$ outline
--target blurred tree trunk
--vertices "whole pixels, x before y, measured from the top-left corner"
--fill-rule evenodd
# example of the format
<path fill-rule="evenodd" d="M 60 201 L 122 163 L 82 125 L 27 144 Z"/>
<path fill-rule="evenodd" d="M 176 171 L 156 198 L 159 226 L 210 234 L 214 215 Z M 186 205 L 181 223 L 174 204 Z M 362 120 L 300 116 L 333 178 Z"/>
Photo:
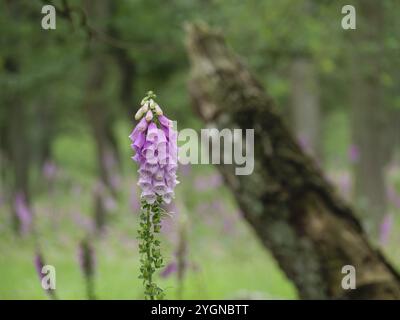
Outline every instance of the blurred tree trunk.
<path fill-rule="evenodd" d="M 85 105 L 88 116 L 89 122 L 91 126 L 94 139 L 96 144 L 98 165 L 101 181 L 114 192 L 115 192 L 112 180 L 112 176 L 116 169 L 118 162 L 118 153 L 116 140 L 113 131 L 113 121 L 108 109 L 110 107 L 106 105 L 101 95 L 105 87 L 105 83 L 107 75 L 106 65 L 102 59 L 97 57 L 92 57 L 90 63 L 89 77 L 87 85 L 87 95 Z"/>
<path fill-rule="evenodd" d="M 318 80 L 314 64 L 310 57 L 294 57 L 290 71 L 290 89 L 291 95 L 290 99 L 292 123 L 294 127 L 294 131 L 301 145 L 305 151 L 316 159 L 321 159 L 322 153 L 320 142 L 321 136 L 321 130 L 320 125 L 321 121 L 321 117 Z"/>
<path fill-rule="evenodd" d="M 134 103 L 133 93 L 134 91 L 135 80 L 137 73 L 137 69 L 136 62 L 132 56 L 130 55 L 130 51 L 125 48 L 117 47 L 110 47 L 110 52 L 116 62 L 117 66 L 119 70 L 120 77 L 119 92 L 119 98 L 122 104 L 125 113 L 129 120 L 132 116 L 132 106 Z M 113 24 L 109 25 L 109 33 L 113 38 L 118 39 L 123 39 L 122 31 Z M 113 1 L 111 4 L 111 11 L 113 16 L 118 14 L 118 3 Z"/>
<path fill-rule="evenodd" d="M 112 106 L 108 105 L 105 96 L 107 85 L 106 81 L 109 74 L 109 68 L 106 50 L 101 42 L 97 39 L 90 39 L 92 40 L 89 44 L 89 66 L 85 105 L 91 127 L 96 144 L 97 152 L 98 166 L 101 180 L 115 195 L 116 191 L 113 181 L 113 176 L 119 166 L 119 155 L 117 143 L 113 131 L 114 119 L 112 110 Z M 105 21 L 108 17 L 110 4 L 108 0 L 92 1 L 86 0 L 85 4 L 89 14 L 93 20 L 97 22 L 101 25 L 105 25 Z M 98 25 L 97 30 L 103 32 Z"/>
<path fill-rule="evenodd" d="M 127 115 L 130 119 L 132 116 L 132 106 L 134 102 L 133 99 L 133 90 L 136 74 L 136 65 L 132 58 L 131 58 L 126 50 L 116 48 L 113 53 L 116 59 L 117 64 L 120 72 L 120 100 Z"/>
<path fill-rule="evenodd" d="M 379 1 L 368 0 L 359 5 L 358 18 L 358 29 L 352 34 L 354 47 L 350 48 L 353 59 L 352 63 L 353 69 L 353 82 L 350 87 L 350 92 L 352 99 L 352 126 L 353 146 L 357 154 L 357 159 L 353 159 L 355 179 L 355 195 L 356 203 L 364 214 L 363 218 L 367 231 L 373 236 L 377 236 L 379 226 L 387 208 L 386 203 L 386 193 L 384 171 L 384 167 L 388 160 L 392 146 L 388 143 L 390 134 L 387 130 L 390 126 L 390 115 L 388 107 L 384 103 L 384 94 L 381 80 L 383 69 L 383 45 L 384 35 L 383 30 L 384 20 L 383 3 Z"/>
<path fill-rule="evenodd" d="M 29 133 L 28 128 L 29 124 L 27 120 L 27 106 L 23 106 L 18 94 L 15 92 L 9 96 L 7 103 L 7 111 L 5 127 L 4 131 L 6 135 L 4 144 L 4 151 L 8 164 L 12 171 L 11 177 L 12 183 L 12 187 L 9 191 L 11 196 L 12 217 L 12 223 L 15 231 L 18 232 L 20 229 L 20 222 L 16 211 L 15 200 L 18 194 L 23 195 L 28 204 L 30 199 L 29 184 L 29 172 L 31 157 L 31 144 L 32 140 Z M 11 74 L 17 74 L 19 71 L 18 63 L 14 57 L 8 57 L 5 61 L 5 71 Z"/>
<path fill-rule="evenodd" d="M 254 128 L 255 142 L 254 148 L 255 166 L 252 175 L 242 176 L 235 175 L 235 165 L 221 165 L 217 166 L 224 177 L 227 185 L 233 192 L 247 220 L 265 246 L 270 249 L 283 270 L 296 286 L 301 298 L 350 298 L 381 299 L 400 298 L 400 276 L 379 252 L 372 247 L 352 211 L 338 196 L 311 159 L 303 153 L 274 107 L 270 97 L 265 92 L 260 84 L 243 65 L 231 50 L 227 48 L 221 35 L 209 30 L 205 26 L 191 25 L 188 29 L 188 51 L 192 67 L 192 75 L 189 88 L 195 109 L 206 122 L 220 128 L 238 128 L 247 129 Z M 353 265 L 356 270 L 357 290 L 343 290 L 341 284 L 344 276 L 341 272 L 344 265 Z"/>

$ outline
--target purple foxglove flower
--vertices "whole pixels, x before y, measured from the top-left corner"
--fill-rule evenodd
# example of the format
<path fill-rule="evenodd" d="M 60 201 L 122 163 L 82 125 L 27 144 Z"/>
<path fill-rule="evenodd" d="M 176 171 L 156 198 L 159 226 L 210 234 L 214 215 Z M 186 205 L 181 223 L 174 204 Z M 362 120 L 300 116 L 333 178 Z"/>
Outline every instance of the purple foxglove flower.
<path fill-rule="evenodd" d="M 148 163 L 145 164 L 145 169 L 151 172 L 152 176 L 153 175 L 158 171 L 160 167 L 157 163 L 154 164 Z"/>
<path fill-rule="evenodd" d="M 138 183 L 137 184 L 144 190 L 151 189 L 152 187 L 152 179 L 151 175 L 140 176 Z"/>
<path fill-rule="evenodd" d="M 191 165 L 189 164 L 184 164 L 186 165 L 181 165 L 181 170 L 180 168 L 181 173 L 185 176 L 189 176 L 191 174 L 192 170 Z"/>
<path fill-rule="evenodd" d="M 163 278 L 167 278 L 174 273 L 177 272 L 177 266 L 176 262 L 172 262 L 168 264 L 160 274 L 161 277 Z"/>
<path fill-rule="evenodd" d="M 360 157 L 360 151 L 358 146 L 354 144 L 352 144 L 349 149 L 348 154 L 349 160 L 353 163 L 355 163 L 359 161 Z"/>
<path fill-rule="evenodd" d="M 145 143 L 146 142 L 145 135 L 143 132 L 140 132 L 137 137 L 134 141 L 134 142 L 131 146 L 137 151 L 141 149 Z"/>
<path fill-rule="evenodd" d="M 36 270 L 37 273 L 40 281 L 42 281 L 44 274 L 42 274 L 42 269 L 44 265 L 45 265 L 44 260 L 40 252 L 37 252 L 35 255 L 34 259 L 34 263 Z"/>
<path fill-rule="evenodd" d="M 94 249 L 88 239 L 86 239 L 81 241 L 78 250 L 78 261 L 86 282 L 87 292 L 88 297 L 90 300 L 95 299 L 94 288 L 94 284 L 93 279 L 94 281 L 95 267 L 96 264 L 95 259 L 95 254 Z"/>
<path fill-rule="evenodd" d="M 300 146 L 303 151 L 310 151 L 310 147 L 311 149 L 309 138 L 305 135 L 306 134 L 300 133 L 297 139 Z"/>
<path fill-rule="evenodd" d="M 157 141 L 159 145 L 160 144 L 167 143 L 167 137 L 164 131 L 160 129 L 158 129 Z"/>
<path fill-rule="evenodd" d="M 55 164 L 51 161 L 46 161 L 42 169 L 43 175 L 47 181 L 52 181 L 56 176 L 57 172 L 57 168 Z"/>
<path fill-rule="evenodd" d="M 177 161 L 177 133 L 172 127 L 172 121 L 162 115 L 158 115 L 149 110 L 148 112 L 152 113 L 152 117 L 148 116 L 142 119 L 133 131 L 130 137 L 132 141 L 131 147 L 137 153 L 131 158 L 139 164 L 139 180 L 138 184 L 142 190 L 141 197 L 151 204 L 157 200 L 157 196 L 161 196 L 165 203 L 170 203 L 174 195 L 174 188 L 178 182 L 176 181 Z M 146 125 L 143 121 L 147 121 Z"/>
<path fill-rule="evenodd" d="M 382 222 L 380 226 L 380 231 L 379 238 L 380 242 L 382 245 L 386 245 L 389 239 L 389 238 L 393 223 L 393 219 L 392 215 L 388 214 L 387 213 L 384 217 Z"/>
<path fill-rule="evenodd" d="M 141 162 L 142 160 L 142 156 L 138 153 L 136 153 L 135 156 L 134 156 L 130 158 L 136 162 Z"/>
<path fill-rule="evenodd" d="M 157 140 L 158 136 L 158 130 L 156 124 L 152 122 L 151 124 L 150 122 L 147 132 L 146 141 L 153 142 L 155 142 Z"/>
<path fill-rule="evenodd" d="M 389 201 L 393 203 L 394 206 L 398 209 L 400 209 L 400 196 L 396 191 L 396 190 L 393 186 L 389 185 L 387 189 L 387 194 Z"/>
<path fill-rule="evenodd" d="M 39 278 L 40 284 L 42 287 L 42 281 L 44 277 L 47 274 L 42 273 L 43 268 L 46 264 L 44 261 L 44 259 L 42 253 L 39 251 L 38 250 L 35 254 L 34 261 L 34 265 Z M 57 297 L 54 289 L 48 288 L 50 289 L 44 289 L 47 294 L 48 294 L 50 298 L 55 299 L 57 299 Z"/>
<path fill-rule="evenodd" d="M 27 234 L 29 231 L 31 227 L 32 223 L 32 213 L 27 204 L 26 201 L 25 195 L 20 192 L 16 194 L 15 201 L 15 212 L 18 219 L 20 223 L 20 230 L 22 234 Z"/>
<path fill-rule="evenodd" d="M 171 203 L 173 196 L 173 192 L 168 192 L 164 194 L 163 197 L 163 201 L 167 204 Z"/>
<path fill-rule="evenodd" d="M 130 204 L 131 208 L 134 212 L 138 212 L 140 209 L 140 204 L 137 198 L 137 189 L 135 185 L 133 185 L 131 186 L 130 199 Z"/>
<path fill-rule="evenodd" d="M 94 250 L 88 240 L 82 240 L 79 246 L 78 251 L 78 260 L 81 270 L 85 277 L 90 277 L 94 276 L 95 270 L 95 257 Z"/>
<path fill-rule="evenodd" d="M 145 199 L 147 202 L 151 204 L 155 202 L 156 198 L 156 195 L 152 189 L 148 190 L 143 190 L 141 194 L 141 197 Z"/>
<path fill-rule="evenodd" d="M 158 117 L 158 119 L 160 123 L 163 127 L 169 128 L 172 127 L 172 121 L 167 118 L 166 116 L 162 115 Z"/>
<path fill-rule="evenodd" d="M 165 174 L 165 170 L 161 168 L 158 168 L 156 173 L 155 173 L 153 177 L 156 181 L 160 181 L 164 179 Z"/>
<path fill-rule="evenodd" d="M 128 137 L 133 141 L 135 141 L 137 139 L 137 135 L 142 132 L 145 132 L 148 126 L 148 123 L 145 118 L 142 118 L 141 120 L 132 132 L 130 136 Z"/>
<path fill-rule="evenodd" d="M 164 195 L 167 191 L 167 187 L 164 181 L 158 181 L 156 180 L 153 184 L 153 188 L 154 192 L 158 194 L 159 195 Z"/>
<path fill-rule="evenodd" d="M 153 174 L 152 171 L 144 167 L 141 167 L 138 171 L 141 178 L 150 179 L 151 179 Z"/>

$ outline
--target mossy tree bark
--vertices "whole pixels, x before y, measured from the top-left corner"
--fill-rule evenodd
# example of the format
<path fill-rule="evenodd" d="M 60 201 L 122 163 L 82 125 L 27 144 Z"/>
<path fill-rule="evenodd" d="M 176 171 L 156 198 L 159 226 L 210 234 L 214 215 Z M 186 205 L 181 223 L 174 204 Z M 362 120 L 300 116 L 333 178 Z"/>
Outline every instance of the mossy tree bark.
<path fill-rule="evenodd" d="M 337 195 L 311 158 L 304 154 L 275 108 L 271 99 L 256 79 L 226 45 L 222 36 L 218 33 L 200 25 L 188 25 L 187 30 L 188 37 L 187 46 L 192 68 L 192 73 L 189 88 L 194 107 L 204 121 L 220 129 L 231 128 L 254 129 L 255 144 L 254 149 L 255 165 L 253 174 L 246 176 L 236 176 L 234 165 L 217 165 L 228 187 L 232 190 L 245 217 L 265 246 L 272 251 L 279 265 L 297 288 L 300 297 L 305 299 L 348 298 L 383 299 L 400 298 L 400 277 L 379 251 L 372 247 L 353 212 Z M 343 290 L 341 284 L 344 276 L 341 272 L 343 265 L 353 265 L 356 270 L 357 288 L 353 290 Z"/>

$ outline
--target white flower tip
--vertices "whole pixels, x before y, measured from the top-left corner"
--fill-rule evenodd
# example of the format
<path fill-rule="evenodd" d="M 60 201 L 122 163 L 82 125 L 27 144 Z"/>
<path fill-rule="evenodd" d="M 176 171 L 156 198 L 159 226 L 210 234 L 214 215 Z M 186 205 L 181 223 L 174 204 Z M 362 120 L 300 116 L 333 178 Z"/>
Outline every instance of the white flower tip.
<path fill-rule="evenodd" d="M 156 103 L 155 102 L 153 99 L 150 99 L 149 102 L 149 106 L 151 110 L 154 110 L 155 108 Z"/>
<path fill-rule="evenodd" d="M 148 103 L 148 98 L 146 97 L 142 99 L 140 104 L 143 106 L 147 101 Z"/>
<path fill-rule="evenodd" d="M 138 120 L 142 117 L 145 112 L 145 108 L 143 106 L 140 108 L 139 109 L 135 115 L 135 119 Z"/>
<path fill-rule="evenodd" d="M 149 104 L 147 101 L 141 108 L 143 109 L 143 113 L 144 113 L 148 112 L 149 108 Z"/>
<path fill-rule="evenodd" d="M 158 104 L 155 104 L 154 108 L 157 115 L 159 116 L 163 115 L 163 111 L 162 110 Z"/>
<path fill-rule="evenodd" d="M 153 118 L 153 113 L 150 111 L 148 111 L 145 118 L 147 122 L 150 122 Z"/>

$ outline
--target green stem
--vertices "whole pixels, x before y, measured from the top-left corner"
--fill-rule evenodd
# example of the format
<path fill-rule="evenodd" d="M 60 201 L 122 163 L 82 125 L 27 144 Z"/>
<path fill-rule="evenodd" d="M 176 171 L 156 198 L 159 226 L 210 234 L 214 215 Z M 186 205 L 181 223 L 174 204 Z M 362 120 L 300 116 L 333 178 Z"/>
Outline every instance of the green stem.
<path fill-rule="evenodd" d="M 156 285 L 153 281 L 153 273 L 158 269 L 163 268 L 163 259 L 160 252 L 160 241 L 155 235 L 160 232 L 160 222 L 161 218 L 160 213 L 160 208 L 161 202 L 158 201 L 152 205 L 148 204 L 143 201 L 142 204 L 142 208 L 140 216 L 140 225 L 138 239 L 140 239 L 139 246 L 139 252 L 141 256 L 140 279 L 143 279 L 143 284 L 145 288 L 145 298 L 150 300 L 163 299 L 164 295 L 163 290 Z"/>
<path fill-rule="evenodd" d="M 151 240 L 149 239 L 150 241 L 148 241 L 147 246 L 147 257 L 148 261 L 150 264 L 150 268 L 152 268 L 152 261 L 153 261 L 151 253 L 151 244 L 152 244 Z M 150 235 L 151 231 L 151 222 L 150 217 L 151 213 L 150 211 L 150 207 L 148 207 L 147 210 L 147 229 Z M 152 288 L 152 272 L 150 269 L 148 280 L 148 284 L 149 288 Z M 150 300 L 154 300 L 154 295 L 152 294 L 150 294 Z"/>

